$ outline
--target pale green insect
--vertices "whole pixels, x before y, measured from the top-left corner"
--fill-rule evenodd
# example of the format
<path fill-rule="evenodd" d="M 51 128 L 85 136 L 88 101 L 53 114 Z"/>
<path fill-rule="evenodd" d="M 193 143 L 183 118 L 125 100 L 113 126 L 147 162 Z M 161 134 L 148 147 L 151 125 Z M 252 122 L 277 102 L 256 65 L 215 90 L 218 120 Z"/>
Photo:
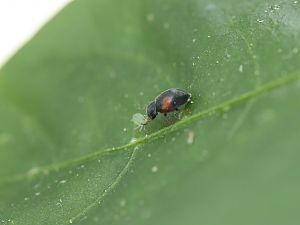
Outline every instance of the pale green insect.
<path fill-rule="evenodd" d="M 142 130 L 146 124 L 147 124 L 148 120 L 146 116 L 141 114 L 142 113 L 138 113 L 134 114 L 131 120 L 136 126 L 136 129 Z"/>

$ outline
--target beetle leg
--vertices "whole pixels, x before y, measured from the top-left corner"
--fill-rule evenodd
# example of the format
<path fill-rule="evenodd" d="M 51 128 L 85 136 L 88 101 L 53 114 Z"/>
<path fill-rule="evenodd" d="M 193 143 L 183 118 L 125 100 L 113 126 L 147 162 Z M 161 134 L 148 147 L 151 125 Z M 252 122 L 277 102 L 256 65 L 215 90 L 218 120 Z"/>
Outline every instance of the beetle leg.
<path fill-rule="evenodd" d="M 181 112 L 183 115 L 184 116 L 191 115 L 191 111 L 188 109 L 186 108 L 181 111 Z"/>
<path fill-rule="evenodd" d="M 178 109 L 178 110 L 175 111 L 177 112 L 174 112 L 175 117 L 179 120 L 181 119 L 182 111 Z"/>

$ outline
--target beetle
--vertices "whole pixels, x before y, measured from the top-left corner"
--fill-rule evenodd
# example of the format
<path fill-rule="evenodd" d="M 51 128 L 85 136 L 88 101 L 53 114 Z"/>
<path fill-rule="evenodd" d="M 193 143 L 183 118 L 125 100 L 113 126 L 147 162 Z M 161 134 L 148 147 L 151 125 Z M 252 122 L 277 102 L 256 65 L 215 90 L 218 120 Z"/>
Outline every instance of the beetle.
<path fill-rule="evenodd" d="M 147 115 L 147 120 L 148 122 L 155 119 L 158 114 L 158 113 L 162 113 L 166 116 L 168 115 L 167 114 L 171 112 L 178 111 L 183 108 L 184 108 L 187 103 L 191 102 L 192 94 L 180 89 L 176 88 L 172 88 L 163 92 L 156 97 L 154 101 L 149 104 L 146 111 Z"/>
<path fill-rule="evenodd" d="M 158 114 L 158 113 L 162 113 L 166 116 L 168 115 L 166 114 L 176 111 L 178 111 L 186 106 L 187 103 L 191 102 L 192 96 L 192 94 L 183 90 L 176 88 L 172 88 L 163 92 L 156 97 L 155 100 L 150 103 L 147 107 L 146 112 L 146 117 L 139 113 L 135 114 L 134 113 L 132 120 L 138 128 L 142 129 L 143 127 L 151 121 L 155 119 Z"/>

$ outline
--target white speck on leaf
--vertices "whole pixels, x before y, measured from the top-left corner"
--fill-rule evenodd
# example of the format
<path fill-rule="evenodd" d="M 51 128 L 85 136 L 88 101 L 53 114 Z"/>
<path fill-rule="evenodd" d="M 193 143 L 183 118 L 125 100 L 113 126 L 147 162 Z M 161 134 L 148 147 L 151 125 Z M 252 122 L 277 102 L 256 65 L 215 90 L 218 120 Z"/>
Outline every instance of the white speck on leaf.
<path fill-rule="evenodd" d="M 262 23 L 265 21 L 262 19 L 257 19 L 257 22 Z"/>
<path fill-rule="evenodd" d="M 61 198 L 60 200 L 59 198 L 59 202 L 56 203 L 57 206 L 62 207 L 63 207 L 62 202 Z"/>
<path fill-rule="evenodd" d="M 152 167 L 151 170 L 154 174 L 155 173 L 158 171 L 158 166 L 156 165 Z"/>
<path fill-rule="evenodd" d="M 297 54 L 299 52 L 298 48 L 293 48 L 292 52 L 295 54 Z"/>
<path fill-rule="evenodd" d="M 120 202 L 120 206 L 123 207 L 126 205 L 126 200 L 124 199 L 123 198 Z"/>
<path fill-rule="evenodd" d="M 28 171 L 28 175 L 30 176 L 34 176 L 35 175 L 40 171 L 39 168 L 35 167 L 33 168 L 32 168 Z"/>
<path fill-rule="evenodd" d="M 170 23 L 164 23 L 163 27 L 166 29 L 168 29 L 170 25 L 168 24 Z"/>
<path fill-rule="evenodd" d="M 150 14 L 147 14 L 146 18 L 148 22 L 153 22 L 155 18 L 155 17 L 153 13 L 148 13 Z"/>
<path fill-rule="evenodd" d="M 135 143 L 137 140 L 137 138 L 132 138 L 130 141 L 130 143 Z"/>
<path fill-rule="evenodd" d="M 209 11 L 214 10 L 216 9 L 216 5 L 211 3 L 209 4 L 204 8 Z"/>
<path fill-rule="evenodd" d="M 239 72 L 241 72 L 242 74 L 243 70 L 243 66 L 242 63 L 239 67 Z"/>
<path fill-rule="evenodd" d="M 188 134 L 187 139 L 187 143 L 191 145 L 191 143 L 192 145 L 194 141 L 194 137 L 195 135 L 193 131 L 189 131 Z"/>

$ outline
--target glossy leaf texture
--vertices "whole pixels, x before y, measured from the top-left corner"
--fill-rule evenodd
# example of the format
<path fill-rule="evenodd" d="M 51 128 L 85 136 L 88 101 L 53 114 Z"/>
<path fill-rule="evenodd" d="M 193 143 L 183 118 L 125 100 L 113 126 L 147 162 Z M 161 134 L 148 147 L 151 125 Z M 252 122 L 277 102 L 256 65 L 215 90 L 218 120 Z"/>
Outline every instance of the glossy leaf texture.
<path fill-rule="evenodd" d="M 149 224 L 179 225 L 183 224 L 232 225 L 245 224 L 269 225 L 296 224 L 299 220 L 299 178 L 300 90 L 300 3 L 296 1 L 238 1 L 234 0 L 214 1 L 192 0 L 125 0 L 81 0 L 73 2 L 54 18 L 22 49 L 0 70 L 0 224 L 120 224 L 124 225 Z M 193 93 L 193 102 L 179 120 L 171 115 L 172 125 L 161 115 L 147 126 L 145 132 L 134 129 L 131 118 L 134 113 L 144 113 L 146 106 L 161 92 L 171 87 L 177 87 Z"/>

